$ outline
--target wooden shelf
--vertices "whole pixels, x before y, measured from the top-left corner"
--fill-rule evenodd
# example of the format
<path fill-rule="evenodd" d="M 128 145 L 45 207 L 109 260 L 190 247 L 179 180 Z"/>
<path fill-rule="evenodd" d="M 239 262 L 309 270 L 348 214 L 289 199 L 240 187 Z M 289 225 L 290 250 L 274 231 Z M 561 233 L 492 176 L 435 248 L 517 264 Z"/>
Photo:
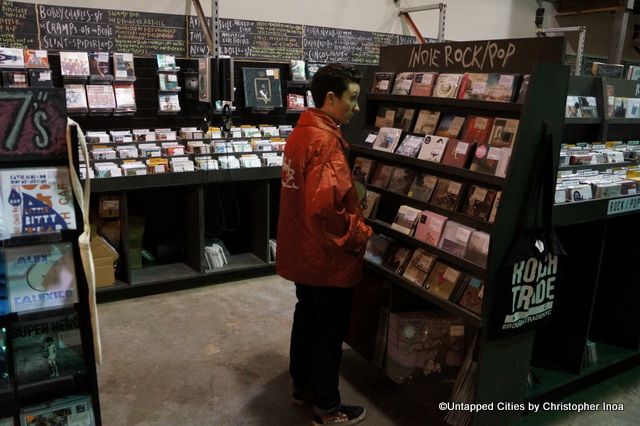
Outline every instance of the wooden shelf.
<path fill-rule="evenodd" d="M 631 125 L 635 126 L 640 125 L 640 118 L 628 118 L 616 117 L 612 117 L 607 119 L 607 123 L 610 125 Z"/>
<path fill-rule="evenodd" d="M 365 266 L 381 276 L 389 280 L 394 284 L 411 292 L 421 298 L 436 305 L 446 311 L 462 318 L 465 322 L 474 327 L 479 328 L 484 324 L 483 318 L 464 308 L 448 300 L 443 299 L 435 295 L 424 288 L 389 270 L 375 263 L 365 260 Z"/>
<path fill-rule="evenodd" d="M 558 204 L 553 207 L 552 218 L 553 226 L 555 227 L 572 225 L 600 220 L 614 217 L 618 217 L 640 213 L 640 199 L 638 195 L 631 195 L 622 197 L 597 199 L 564 203 L 565 204 Z M 618 201 L 622 202 L 633 199 L 638 208 L 631 210 L 608 214 L 609 206 L 612 201 Z"/>
<path fill-rule="evenodd" d="M 401 103 L 407 105 L 417 105 L 449 107 L 452 108 L 482 110 L 482 111 L 500 113 L 519 114 L 522 109 L 522 104 L 515 103 L 467 100 L 432 97 L 408 96 L 381 94 L 368 94 L 367 99 L 373 101 L 384 101 Z"/>
<path fill-rule="evenodd" d="M 624 369 L 635 366 L 640 358 L 640 352 L 615 346 L 597 342 L 598 364 L 588 368 L 584 368 L 580 374 L 574 374 L 537 367 L 533 367 L 534 373 L 540 381 L 539 385 L 527 391 L 526 400 L 534 402 L 560 399 L 569 394 L 611 375 L 612 371 Z"/>
<path fill-rule="evenodd" d="M 280 178 L 281 172 L 281 167 L 257 167 L 255 168 L 221 169 L 217 170 L 199 170 L 192 172 L 172 172 L 168 173 L 137 176 L 128 176 L 105 178 L 96 178 L 91 180 L 91 192 L 96 193 L 133 190 L 177 186 L 185 186 L 212 183 L 234 181 L 248 181 Z"/>
<path fill-rule="evenodd" d="M 630 161 L 632 162 L 612 163 L 601 164 L 581 165 L 576 165 L 562 166 L 558 167 L 558 171 L 587 170 L 594 170 L 603 171 L 609 169 L 624 167 L 632 167 L 637 165 L 638 163 L 634 161 Z"/>
<path fill-rule="evenodd" d="M 136 285 L 167 282 L 172 282 L 177 280 L 190 278 L 199 276 L 201 274 L 185 264 L 180 262 L 176 263 L 166 264 L 160 265 L 148 266 L 137 269 L 132 269 L 131 272 L 132 285 Z"/>
<path fill-rule="evenodd" d="M 368 219 L 367 223 L 372 226 L 373 230 L 379 233 L 386 235 L 411 247 L 421 248 L 438 258 L 454 266 L 459 268 L 464 272 L 470 272 L 478 277 L 486 280 L 487 276 L 487 270 L 483 267 L 435 247 L 413 237 L 393 229 L 388 223 L 380 221 Z"/>
<path fill-rule="evenodd" d="M 569 117 L 565 118 L 565 124 L 568 125 L 584 125 L 601 124 L 605 121 L 604 120 L 603 118 L 578 118 Z"/>
<path fill-rule="evenodd" d="M 228 260 L 228 264 L 220 268 L 212 269 L 205 271 L 205 275 L 210 275 L 228 272 L 254 268 L 258 266 L 264 266 L 268 264 L 253 253 L 243 253 L 241 254 L 231 255 Z"/>
<path fill-rule="evenodd" d="M 458 168 L 415 158 L 386 152 L 359 145 L 351 145 L 350 149 L 353 153 L 360 154 L 393 163 L 412 167 L 424 171 L 431 172 L 439 176 L 443 176 L 465 181 L 465 183 L 479 184 L 500 190 L 504 186 L 505 179 L 500 177 L 471 171 L 467 169 Z"/>
<path fill-rule="evenodd" d="M 373 192 L 377 192 L 382 194 L 386 197 L 391 197 L 396 199 L 400 203 L 424 210 L 428 210 L 447 217 L 457 222 L 474 228 L 474 229 L 483 231 L 489 233 L 493 230 L 493 225 L 481 220 L 462 213 L 445 209 L 401 194 L 386 189 L 382 189 L 371 185 L 367 185 L 367 189 Z"/>

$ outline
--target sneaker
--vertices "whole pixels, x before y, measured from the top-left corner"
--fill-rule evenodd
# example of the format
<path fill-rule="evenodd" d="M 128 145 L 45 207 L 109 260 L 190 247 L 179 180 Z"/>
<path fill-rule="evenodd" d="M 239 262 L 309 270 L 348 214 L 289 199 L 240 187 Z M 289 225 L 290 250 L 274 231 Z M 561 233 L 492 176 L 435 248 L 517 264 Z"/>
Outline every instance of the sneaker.
<path fill-rule="evenodd" d="M 330 425 L 354 425 L 361 422 L 364 418 L 366 414 L 364 407 L 358 406 L 341 405 L 339 409 L 332 413 L 324 415 L 314 415 L 313 422 L 313 426 Z"/>

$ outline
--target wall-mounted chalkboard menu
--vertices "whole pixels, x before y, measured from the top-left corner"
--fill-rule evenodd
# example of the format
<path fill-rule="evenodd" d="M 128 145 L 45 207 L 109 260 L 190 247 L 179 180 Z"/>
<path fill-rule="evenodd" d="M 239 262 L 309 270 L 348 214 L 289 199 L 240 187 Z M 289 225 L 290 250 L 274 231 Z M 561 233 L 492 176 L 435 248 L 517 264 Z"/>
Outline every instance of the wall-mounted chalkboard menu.
<path fill-rule="evenodd" d="M 210 55 L 198 19 L 193 16 L 50 5 L 3 1 L 0 11 L 0 46 L 47 49 L 53 51 L 65 50 L 127 52 L 140 56 L 162 53 L 173 54 L 179 57 L 194 57 Z M 302 59 L 312 62 L 344 62 L 358 64 L 378 64 L 380 46 L 415 43 L 415 37 L 392 34 L 272 22 L 230 19 L 220 19 L 221 28 L 220 39 L 221 54 L 243 59 L 258 59 L 279 60 Z"/>

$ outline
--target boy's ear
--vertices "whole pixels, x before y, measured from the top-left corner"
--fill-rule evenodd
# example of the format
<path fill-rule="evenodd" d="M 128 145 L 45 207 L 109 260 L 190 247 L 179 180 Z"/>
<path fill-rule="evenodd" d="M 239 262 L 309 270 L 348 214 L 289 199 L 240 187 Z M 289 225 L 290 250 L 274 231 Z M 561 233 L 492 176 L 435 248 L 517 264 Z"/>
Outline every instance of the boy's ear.
<path fill-rule="evenodd" d="M 335 93 L 331 91 L 328 91 L 325 97 L 325 103 L 327 102 L 331 104 L 333 104 L 335 100 Z"/>

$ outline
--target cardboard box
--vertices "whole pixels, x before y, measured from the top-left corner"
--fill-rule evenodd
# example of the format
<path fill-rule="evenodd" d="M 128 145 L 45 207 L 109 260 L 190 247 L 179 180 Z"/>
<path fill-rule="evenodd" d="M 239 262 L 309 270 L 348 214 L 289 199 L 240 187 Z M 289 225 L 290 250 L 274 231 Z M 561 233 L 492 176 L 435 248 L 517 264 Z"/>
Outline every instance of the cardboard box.
<path fill-rule="evenodd" d="M 97 288 L 109 286 L 115 284 L 115 270 L 114 263 L 118 260 L 119 256 L 116 250 L 103 238 L 99 236 L 95 236 L 91 241 L 91 247 L 95 270 L 96 278 L 96 286 Z"/>
<path fill-rule="evenodd" d="M 116 195 L 106 195 L 100 197 L 99 202 L 99 218 L 119 218 L 120 214 L 120 197 Z"/>

